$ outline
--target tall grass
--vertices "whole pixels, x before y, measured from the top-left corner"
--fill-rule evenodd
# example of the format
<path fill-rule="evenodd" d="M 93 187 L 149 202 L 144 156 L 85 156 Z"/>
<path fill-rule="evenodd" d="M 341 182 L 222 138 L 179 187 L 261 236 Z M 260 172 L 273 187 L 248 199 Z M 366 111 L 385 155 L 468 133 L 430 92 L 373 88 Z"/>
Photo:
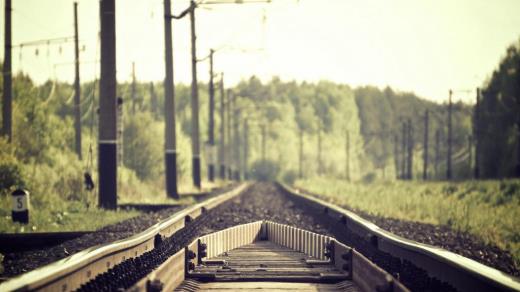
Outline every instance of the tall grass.
<path fill-rule="evenodd" d="M 354 209 L 378 216 L 448 226 L 458 231 L 468 232 L 477 236 L 487 243 L 491 243 L 511 252 L 517 265 L 520 264 L 520 180 L 448 182 L 405 182 L 399 181 L 377 182 L 368 184 L 358 183 L 350 183 L 345 181 L 322 178 L 313 179 L 296 181 L 295 186 L 310 191 L 335 204 L 348 206 Z"/>

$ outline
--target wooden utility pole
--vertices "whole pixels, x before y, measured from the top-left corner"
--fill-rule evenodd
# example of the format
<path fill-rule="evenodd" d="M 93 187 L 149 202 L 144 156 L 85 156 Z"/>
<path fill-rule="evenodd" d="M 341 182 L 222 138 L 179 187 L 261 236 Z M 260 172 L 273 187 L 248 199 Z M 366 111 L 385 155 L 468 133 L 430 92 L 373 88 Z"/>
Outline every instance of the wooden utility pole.
<path fill-rule="evenodd" d="M 398 179 L 399 179 L 399 169 L 400 171 L 399 162 L 399 141 L 398 134 L 394 134 L 393 140 L 394 144 L 394 155 L 395 173 L 395 178 Z"/>
<path fill-rule="evenodd" d="M 318 153 L 317 157 L 318 169 L 318 175 L 322 175 L 323 170 L 322 167 L 322 145 L 321 130 L 321 126 L 318 130 Z"/>
<path fill-rule="evenodd" d="M 474 127 L 475 147 L 475 157 L 474 174 L 474 178 L 479 180 L 480 174 L 479 162 L 480 156 L 480 135 L 479 131 L 480 115 L 480 96 L 481 92 L 479 87 L 476 91 L 477 92 L 476 99 L 474 123 Z"/>
<path fill-rule="evenodd" d="M 82 160 L 81 129 L 81 119 L 80 96 L 81 91 L 80 86 L 79 47 L 78 24 L 78 18 L 77 9 L 78 3 L 74 1 L 74 31 L 75 53 L 75 69 L 74 92 L 74 117 L 75 139 L 75 150 L 77 155 L 80 160 Z"/>
<path fill-rule="evenodd" d="M 173 64 L 172 37 L 172 31 L 171 4 L 170 0 L 164 0 L 164 6 L 165 24 L 164 28 L 165 38 L 165 69 L 164 90 L 165 98 L 164 96 L 165 132 L 165 160 L 166 182 L 166 188 L 167 196 L 175 199 L 179 198 L 177 186 L 176 146 L 175 108 Z"/>
<path fill-rule="evenodd" d="M 157 97 L 155 93 L 154 84 L 153 82 L 150 82 L 150 87 L 149 85 L 150 93 L 150 98 L 151 112 L 154 118 L 158 118 L 160 116 L 159 113 L 159 109 Z"/>
<path fill-rule="evenodd" d="M 262 146 L 262 150 L 261 148 L 262 156 L 262 160 L 265 165 L 266 161 L 266 125 L 264 124 L 262 124 L 261 128 L 262 142 L 261 140 Z"/>
<path fill-rule="evenodd" d="M 226 112 L 227 116 L 226 123 L 227 123 L 226 127 L 227 137 L 226 141 L 227 141 L 226 161 L 227 167 L 227 176 L 229 180 L 232 180 L 232 172 L 233 164 L 232 160 L 233 154 L 232 146 L 231 117 L 231 109 L 233 96 L 232 95 L 231 89 L 228 89 L 227 92 Z"/>
<path fill-rule="evenodd" d="M 244 139 L 243 143 L 244 145 L 243 152 L 243 170 L 244 180 L 248 180 L 249 179 L 248 166 L 249 146 L 249 131 L 248 120 L 247 117 L 244 121 L 244 126 L 243 124 L 244 130 Z"/>
<path fill-rule="evenodd" d="M 132 115 L 135 115 L 136 111 L 137 96 L 136 95 L 136 85 L 135 66 L 135 62 L 132 62 L 132 78 L 131 89 L 132 111 Z"/>
<path fill-rule="evenodd" d="M 236 103 L 236 99 L 234 99 L 233 107 L 234 109 L 233 113 L 234 141 L 233 143 L 234 145 L 233 149 L 234 153 L 234 179 L 239 182 L 241 178 L 240 173 L 241 161 L 240 148 L 241 150 L 240 139 L 239 127 L 240 121 L 240 110 L 237 109 Z"/>
<path fill-rule="evenodd" d="M 220 175 L 220 179 L 225 180 L 226 176 L 226 171 L 225 148 L 226 143 L 225 128 L 225 104 L 224 85 L 223 81 L 224 77 L 224 73 L 221 73 L 220 86 L 220 128 L 219 151 L 219 157 L 220 169 L 219 173 Z"/>
<path fill-rule="evenodd" d="M 401 170 L 401 179 L 406 179 L 406 174 L 407 166 L 406 168 L 407 160 L 407 140 L 408 142 L 407 135 L 407 124 L 405 120 L 402 125 L 402 146 L 401 151 L 402 149 L 402 154 L 401 159 L 402 157 Z"/>
<path fill-rule="evenodd" d="M 108 209 L 117 209 L 117 134 L 116 119 L 117 115 L 116 102 L 116 40 L 115 17 L 115 0 L 103 0 L 100 2 L 101 32 L 101 52 L 100 89 L 99 128 L 98 170 L 99 178 L 99 206 Z"/>
<path fill-rule="evenodd" d="M 348 129 L 346 132 L 346 180 L 349 181 L 351 180 L 350 173 L 350 137 Z"/>
<path fill-rule="evenodd" d="M 299 178 L 302 179 L 303 177 L 303 131 L 301 128 L 299 131 Z"/>
<path fill-rule="evenodd" d="M 12 26 L 11 15 L 12 11 L 11 0 L 5 0 L 4 39 L 4 53 L 3 76 L 3 84 L 2 127 L 2 135 L 7 137 L 9 144 L 12 140 Z"/>
<path fill-rule="evenodd" d="M 214 129 L 214 107 L 215 109 L 214 101 L 214 97 L 215 93 L 214 86 L 213 60 L 214 51 L 215 50 L 211 49 L 209 59 L 210 66 L 209 71 L 210 76 L 209 81 L 209 116 L 208 139 L 209 146 L 208 165 L 208 178 L 210 182 L 214 182 L 215 160 L 215 152 Z"/>
<path fill-rule="evenodd" d="M 413 129 L 411 121 L 411 119 L 408 119 L 408 125 L 407 129 L 408 135 L 407 133 L 408 143 L 408 151 L 407 174 L 407 178 L 408 180 L 412 180 L 413 176 L 413 152 L 414 144 Z"/>
<path fill-rule="evenodd" d="M 427 110 L 425 111 L 424 122 L 424 131 L 423 152 L 423 180 L 427 180 L 428 179 L 428 175 L 427 173 L 428 169 L 429 139 L 429 111 Z"/>
<path fill-rule="evenodd" d="M 435 175 L 438 179 L 439 175 L 439 171 L 438 166 L 439 168 L 440 154 L 440 131 L 441 130 L 437 129 L 435 135 L 435 152 L 434 165 Z"/>
<path fill-rule="evenodd" d="M 472 175 L 472 171 L 473 153 L 473 137 L 472 135 L 468 135 L 468 151 L 469 155 L 468 160 L 468 165 L 469 173 L 468 177 L 471 177 Z"/>
<path fill-rule="evenodd" d="M 446 175 L 448 181 L 452 179 L 452 156 L 451 158 L 452 152 L 452 91 L 450 88 L 449 93 L 448 114 L 448 136 L 447 143 L 448 141 L 447 158 L 447 171 Z"/>
<path fill-rule="evenodd" d="M 200 189 L 201 185 L 200 153 L 199 134 L 199 108 L 198 93 L 197 70 L 196 40 L 195 21 L 195 11 L 196 5 L 195 1 L 191 0 L 189 13 L 190 17 L 191 35 L 192 78 L 191 91 L 191 102 L 192 116 L 191 114 L 192 122 L 191 126 L 192 146 L 192 177 L 194 186 Z"/>
<path fill-rule="evenodd" d="M 123 131 L 124 119 L 123 112 L 124 114 L 123 105 L 123 98 L 118 96 L 117 101 L 117 154 L 117 165 L 119 166 L 123 166 Z"/>

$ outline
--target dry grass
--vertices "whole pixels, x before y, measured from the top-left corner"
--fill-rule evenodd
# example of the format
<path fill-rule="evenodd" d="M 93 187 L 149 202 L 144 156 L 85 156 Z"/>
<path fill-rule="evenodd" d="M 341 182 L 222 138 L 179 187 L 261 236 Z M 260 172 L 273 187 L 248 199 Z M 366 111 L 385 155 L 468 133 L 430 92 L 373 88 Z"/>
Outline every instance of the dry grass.
<path fill-rule="evenodd" d="M 375 215 L 379 216 L 448 226 L 454 229 L 471 233 L 481 238 L 486 242 L 495 244 L 500 247 L 511 252 L 517 264 L 520 264 L 520 180 L 471 181 L 450 183 L 444 182 L 407 182 L 399 181 L 377 182 L 368 184 L 358 183 L 350 183 L 345 181 L 321 178 L 297 181 L 294 186 L 319 194 L 326 200 L 339 205 L 343 205 Z"/>

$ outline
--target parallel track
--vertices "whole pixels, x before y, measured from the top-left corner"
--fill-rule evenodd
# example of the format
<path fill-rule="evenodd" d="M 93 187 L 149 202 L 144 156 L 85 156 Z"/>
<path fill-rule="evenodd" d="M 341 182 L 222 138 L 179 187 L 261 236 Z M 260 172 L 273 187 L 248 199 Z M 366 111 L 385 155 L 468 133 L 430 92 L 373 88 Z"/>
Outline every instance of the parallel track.
<path fill-rule="evenodd" d="M 444 249 L 410 240 L 396 235 L 382 229 L 354 213 L 309 195 L 301 193 L 297 190 L 281 183 L 280 188 L 297 201 L 318 213 L 322 213 L 330 218 L 330 222 L 341 225 L 369 241 L 374 247 L 395 257 L 409 261 L 427 271 L 429 275 L 437 278 L 448 283 L 461 291 L 520 291 L 520 279 L 514 277 L 500 271 Z"/>

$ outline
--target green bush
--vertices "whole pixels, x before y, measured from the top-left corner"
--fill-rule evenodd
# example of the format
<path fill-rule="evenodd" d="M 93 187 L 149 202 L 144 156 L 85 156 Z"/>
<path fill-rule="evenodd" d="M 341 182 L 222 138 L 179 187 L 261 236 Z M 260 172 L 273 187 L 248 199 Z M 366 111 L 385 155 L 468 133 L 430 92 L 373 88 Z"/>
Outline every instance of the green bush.
<path fill-rule="evenodd" d="M 288 170 L 290 171 L 285 172 L 282 178 L 282 181 L 285 183 L 289 184 L 293 184 L 296 180 L 298 177 L 298 176 L 297 172 L 293 170 Z"/>
<path fill-rule="evenodd" d="M 21 166 L 14 154 L 14 148 L 12 144 L 7 143 L 6 138 L 0 138 L 0 193 L 7 193 L 11 188 L 24 185 L 23 174 Z"/>
<path fill-rule="evenodd" d="M 254 179 L 261 181 L 275 181 L 277 178 L 280 170 L 280 166 L 276 162 L 269 160 L 261 161 L 263 160 L 256 160 L 252 165 L 252 170 L 251 172 Z"/>
<path fill-rule="evenodd" d="M 22 177 L 21 170 L 18 165 L 19 164 L 13 163 L 5 162 L 1 161 L 0 164 L 0 190 L 8 190 L 14 187 L 24 185 L 23 179 Z"/>

